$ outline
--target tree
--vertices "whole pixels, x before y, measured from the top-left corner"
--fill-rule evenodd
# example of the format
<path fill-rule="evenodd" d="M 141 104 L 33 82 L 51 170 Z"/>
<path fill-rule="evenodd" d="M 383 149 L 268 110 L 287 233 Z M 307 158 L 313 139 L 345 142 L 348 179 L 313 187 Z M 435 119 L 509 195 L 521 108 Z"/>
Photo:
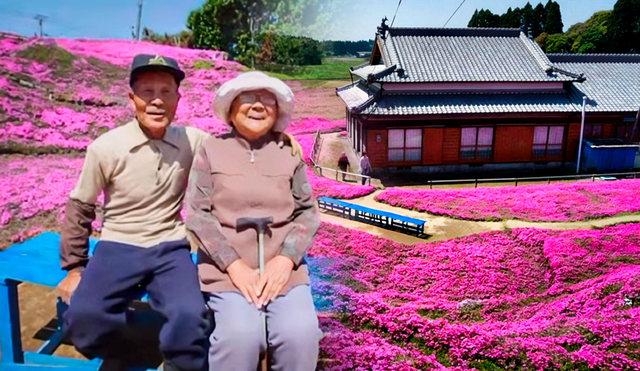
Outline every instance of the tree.
<path fill-rule="evenodd" d="M 478 25 L 474 27 L 498 27 L 500 20 L 500 15 L 494 14 L 489 10 L 481 9 L 478 13 L 476 24 Z"/>
<path fill-rule="evenodd" d="M 612 11 L 602 11 L 594 13 L 585 23 L 579 23 L 570 27 L 565 34 L 567 36 L 568 42 L 572 45 L 571 52 L 576 53 L 599 53 L 606 52 L 608 48 L 607 39 L 608 28 Z"/>
<path fill-rule="evenodd" d="M 479 27 L 478 24 L 478 10 L 476 9 L 469 22 L 467 27 Z"/>
<path fill-rule="evenodd" d="M 569 44 L 565 35 L 561 33 L 557 33 L 559 34 L 554 34 L 550 35 L 546 38 L 545 49 L 545 53 L 567 53 L 571 50 L 571 45 Z"/>
<path fill-rule="evenodd" d="M 284 35 L 278 35 L 275 39 L 272 47 L 273 61 L 279 64 L 292 65 L 321 65 L 323 54 L 318 41 L 307 37 L 299 37 Z"/>
<path fill-rule="evenodd" d="M 610 23 L 607 34 L 607 38 L 612 52 L 621 53 L 640 53 L 640 0 L 618 0 L 614 6 L 611 16 Z"/>
<path fill-rule="evenodd" d="M 544 6 L 540 3 L 533 9 L 532 21 L 530 25 L 531 33 L 534 38 L 538 37 L 541 33 L 545 32 L 544 28 L 544 24 L 546 19 L 546 11 Z"/>
<path fill-rule="evenodd" d="M 515 11 L 510 8 L 508 8 L 507 12 L 500 17 L 499 26 L 506 28 L 519 28 L 522 24 L 520 17 L 521 14 L 519 9 L 517 7 Z"/>
<path fill-rule="evenodd" d="M 229 43 L 235 42 L 241 31 L 248 30 L 248 18 L 241 1 L 235 0 L 207 0 L 202 7 L 191 12 L 187 20 L 187 26 L 193 33 L 193 38 L 194 46 L 198 48 L 213 49 L 230 51 L 228 47 Z"/>
<path fill-rule="evenodd" d="M 546 43 L 547 39 L 549 36 L 547 33 L 543 32 L 534 39 L 538 45 L 542 50 L 546 52 Z"/>
<path fill-rule="evenodd" d="M 546 16 L 544 24 L 544 31 L 551 35 L 561 33 L 563 32 L 563 24 L 561 18 L 560 6 L 556 1 L 549 0 L 545 7 Z"/>
<path fill-rule="evenodd" d="M 521 19 L 523 19 L 530 30 L 531 26 L 534 21 L 533 16 L 533 8 L 532 6 L 528 1 L 527 4 L 522 8 L 521 13 Z M 538 35 L 533 36 L 534 37 Z"/>

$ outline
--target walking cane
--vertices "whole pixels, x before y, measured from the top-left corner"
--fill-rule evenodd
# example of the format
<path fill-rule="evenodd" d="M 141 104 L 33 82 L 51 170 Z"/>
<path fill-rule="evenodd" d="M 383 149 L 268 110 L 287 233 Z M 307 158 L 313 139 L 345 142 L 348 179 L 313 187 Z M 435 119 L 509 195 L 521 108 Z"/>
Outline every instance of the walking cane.
<path fill-rule="evenodd" d="M 251 228 L 256 229 L 258 240 L 258 257 L 259 269 L 258 267 L 259 276 L 262 277 L 264 273 L 265 266 L 264 245 L 264 234 L 269 225 L 273 222 L 273 217 L 255 218 L 245 217 L 237 219 L 236 228 L 239 231 Z M 267 357 L 266 352 L 258 366 L 258 371 L 267 371 L 268 364 Z M 265 335 L 267 334 L 264 306 L 261 310 L 262 325 Z"/>

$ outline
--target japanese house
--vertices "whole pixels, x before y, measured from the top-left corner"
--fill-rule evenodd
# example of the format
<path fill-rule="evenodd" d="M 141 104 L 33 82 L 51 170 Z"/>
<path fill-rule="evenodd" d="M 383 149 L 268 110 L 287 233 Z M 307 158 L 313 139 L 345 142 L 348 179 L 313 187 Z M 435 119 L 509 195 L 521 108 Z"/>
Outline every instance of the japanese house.
<path fill-rule="evenodd" d="M 635 118 L 640 106 L 640 55 L 546 55 L 533 39 L 528 38 L 526 29 L 479 29 L 388 28 L 384 23 L 379 28 L 369 62 L 351 69 L 353 83 L 337 89 L 337 93 L 345 103 L 348 134 L 356 153 L 367 151 L 373 168 L 400 169 L 407 168 L 428 173 L 513 171 L 525 171 L 543 169 L 568 170 L 575 167 L 581 124 L 583 97 L 587 96 L 584 138 L 618 138 L 628 141 L 640 139 L 639 128 L 634 129 Z"/>

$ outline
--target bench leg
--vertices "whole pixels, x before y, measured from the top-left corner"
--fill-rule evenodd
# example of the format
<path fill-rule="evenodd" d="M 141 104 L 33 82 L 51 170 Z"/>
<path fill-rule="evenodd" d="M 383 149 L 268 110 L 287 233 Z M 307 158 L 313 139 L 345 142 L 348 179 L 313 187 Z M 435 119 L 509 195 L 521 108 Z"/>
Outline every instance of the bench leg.
<path fill-rule="evenodd" d="M 52 355 L 57 349 L 61 344 L 64 339 L 63 320 L 62 316 L 68 307 L 59 297 L 56 305 L 57 315 L 56 331 L 54 332 L 48 340 L 44 342 L 38 350 L 37 353 L 40 354 Z"/>
<path fill-rule="evenodd" d="M 24 355 L 22 349 L 20 329 L 20 321 L 17 286 L 20 282 L 7 279 L 0 282 L 0 363 L 24 363 Z"/>

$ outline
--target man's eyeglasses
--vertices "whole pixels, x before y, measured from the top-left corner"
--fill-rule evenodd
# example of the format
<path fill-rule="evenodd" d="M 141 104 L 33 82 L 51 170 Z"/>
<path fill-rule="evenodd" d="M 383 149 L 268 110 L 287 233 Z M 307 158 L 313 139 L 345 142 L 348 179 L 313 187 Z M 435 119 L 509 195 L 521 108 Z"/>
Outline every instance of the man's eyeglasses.
<path fill-rule="evenodd" d="M 262 95 L 254 93 L 248 92 L 242 92 L 238 97 L 241 104 L 253 104 L 259 100 L 266 106 L 274 106 L 277 104 L 277 100 L 275 96 L 266 95 Z"/>

